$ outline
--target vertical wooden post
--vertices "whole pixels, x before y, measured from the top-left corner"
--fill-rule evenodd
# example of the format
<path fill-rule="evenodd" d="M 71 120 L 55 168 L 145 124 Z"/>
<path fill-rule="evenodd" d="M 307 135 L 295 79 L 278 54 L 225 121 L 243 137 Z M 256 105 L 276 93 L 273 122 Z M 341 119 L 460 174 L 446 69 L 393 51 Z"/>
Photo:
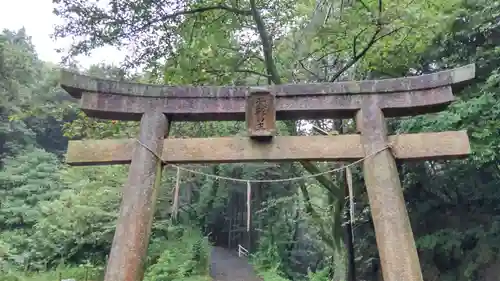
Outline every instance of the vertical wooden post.
<path fill-rule="evenodd" d="M 247 217 L 246 224 L 247 228 L 246 237 L 247 243 L 245 243 L 246 245 L 247 250 L 250 252 L 252 248 L 251 249 L 252 243 L 252 230 L 251 226 L 252 222 L 252 208 L 251 204 L 252 196 L 252 184 L 249 182 L 247 182 L 247 194 L 246 198 L 247 210 Z"/>
<path fill-rule="evenodd" d="M 394 157 L 388 148 L 365 160 L 363 164 L 364 176 L 374 225 L 384 281 L 422 281 L 423 279 L 418 255 L 406 207 Z M 375 97 L 364 102 L 362 108 L 357 114 L 356 119 L 358 130 L 361 134 L 361 141 L 366 155 L 370 155 L 383 148 L 388 144 L 386 123 Z"/>
<path fill-rule="evenodd" d="M 140 125 L 139 141 L 134 150 L 129 170 L 128 180 L 123 189 L 122 201 L 118 220 L 104 279 L 106 281 L 138 281 L 142 280 L 144 272 L 143 268 L 148 246 L 156 198 L 156 192 L 161 178 L 162 164 L 156 155 L 161 155 L 164 137 L 169 128 L 166 116 L 158 111 L 151 111 L 143 114 Z"/>
<path fill-rule="evenodd" d="M 178 222 L 178 216 L 179 202 L 179 198 L 180 178 L 180 174 L 181 172 L 178 166 L 177 168 L 176 177 L 176 181 L 174 190 L 172 207 L 171 212 L 171 216 L 175 222 Z"/>

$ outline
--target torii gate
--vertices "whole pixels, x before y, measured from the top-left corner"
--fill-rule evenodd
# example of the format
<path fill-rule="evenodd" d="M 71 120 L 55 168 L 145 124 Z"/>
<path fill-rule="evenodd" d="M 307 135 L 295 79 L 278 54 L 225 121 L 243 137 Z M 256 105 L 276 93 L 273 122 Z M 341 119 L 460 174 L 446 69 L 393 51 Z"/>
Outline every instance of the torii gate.
<path fill-rule="evenodd" d="M 420 76 L 382 80 L 269 86 L 256 88 L 236 86 L 221 87 L 203 86 L 178 86 L 150 85 L 104 80 L 62 71 L 61 85 L 73 97 L 80 99 L 80 107 L 90 117 L 119 120 L 140 120 L 139 139 L 70 141 L 67 156 L 67 163 L 71 165 L 101 165 L 130 163 L 128 180 L 124 187 L 119 217 L 105 275 L 105 281 L 140 281 L 143 276 L 143 264 L 146 254 L 154 210 L 156 190 L 162 171 L 162 161 L 179 164 L 208 162 L 217 163 L 262 161 L 293 161 L 304 160 L 347 161 L 358 160 L 371 155 L 363 161 L 364 175 L 373 219 L 384 281 L 422 281 L 421 268 L 396 166 L 395 159 L 426 159 L 466 157 L 471 151 L 466 131 L 408 134 L 388 137 L 385 118 L 415 115 L 441 111 L 454 100 L 452 89 L 474 78 L 476 66 L 472 65 Z M 276 120 L 299 119 L 349 118 L 355 117 L 359 134 L 332 136 L 274 136 Z M 249 137 L 196 138 L 192 139 L 165 139 L 169 132 L 168 123 L 173 121 L 247 120 Z M 391 142 L 391 148 L 383 150 Z"/>

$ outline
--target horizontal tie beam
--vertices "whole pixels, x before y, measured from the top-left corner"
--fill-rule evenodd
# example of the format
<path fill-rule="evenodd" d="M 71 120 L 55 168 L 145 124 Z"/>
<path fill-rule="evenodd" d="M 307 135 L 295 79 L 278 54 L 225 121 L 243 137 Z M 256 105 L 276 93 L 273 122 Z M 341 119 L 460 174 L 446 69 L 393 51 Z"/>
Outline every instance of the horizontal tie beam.
<path fill-rule="evenodd" d="M 178 139 L 173 138 L 165 139 L 161 157 L 163 161 L 176 164 L 199 163 L 271 162 L 280 162 L 305 160 L 314 161 L 353 161 L 365 157 L 359 135 L 340 135 L 336 136 L 284 136 L 274 137 L 270 143 L 255 142 L 248 138 L 242 137 L 233 137 Z M 389 137 L 389 141 L 392 145 L 391 149 L 397 159 L 412 160 L 449 159 L 467 157 L 470 152 L 470 145 L 466 131 L 450 131 L 448 132 L 405 134 Z M 122 164 L 130 163 L 134 148 L 140 145 L 135 139 L 125 139 L 123 140 L 94 140 L 70 141 L 66 161 L 69 165 L 80 166 Z"/>

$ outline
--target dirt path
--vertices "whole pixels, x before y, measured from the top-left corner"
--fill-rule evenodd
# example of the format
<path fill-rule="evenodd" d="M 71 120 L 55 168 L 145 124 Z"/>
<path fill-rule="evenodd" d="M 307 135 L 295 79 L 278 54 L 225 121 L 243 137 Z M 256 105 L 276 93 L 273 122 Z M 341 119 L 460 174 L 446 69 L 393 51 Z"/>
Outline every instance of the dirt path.
<path fill-rule="evenodd" d="M 239 258 L 236 252 L 232 252 L 224 248 L 217 247 L 213 247 L 211 255 L 211 261 L 210 274 L 214 281 L 262 281 L 262 279 L 258 278 L 255 273 L 251 265 L 249 265 L 245 257 Z"/>

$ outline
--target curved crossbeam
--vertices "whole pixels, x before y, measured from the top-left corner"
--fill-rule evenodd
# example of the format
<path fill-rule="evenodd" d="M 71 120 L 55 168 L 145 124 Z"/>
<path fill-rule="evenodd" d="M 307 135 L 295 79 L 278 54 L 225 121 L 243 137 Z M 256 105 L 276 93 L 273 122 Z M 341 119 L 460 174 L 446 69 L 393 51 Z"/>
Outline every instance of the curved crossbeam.
<path fill-rule="evenodd" d="M 387 117 L 406 116 L 440 111 L 454 99 L 452 88 L 474 78 L 476 67 L 472 64 L 467 66 L 425 75 L 393 79 L 303 84 L 276 85 L 264 87 L 276 96 L 276 119 L 310 119 L 333 118 L 351 118 L 366 99 L 375 99 L 378 107 L 382 109 Z M 61 86 L 74 97 L 81 99 L 81 108 L 91 117 L 126 120 L 139 120 L 142 113 L 159 109 L 176 121 L 245 120 L 245 100 L 252 87 L 244 86 L 176 86 L 152 85 L 100 79 L 61 70 Z"/>

